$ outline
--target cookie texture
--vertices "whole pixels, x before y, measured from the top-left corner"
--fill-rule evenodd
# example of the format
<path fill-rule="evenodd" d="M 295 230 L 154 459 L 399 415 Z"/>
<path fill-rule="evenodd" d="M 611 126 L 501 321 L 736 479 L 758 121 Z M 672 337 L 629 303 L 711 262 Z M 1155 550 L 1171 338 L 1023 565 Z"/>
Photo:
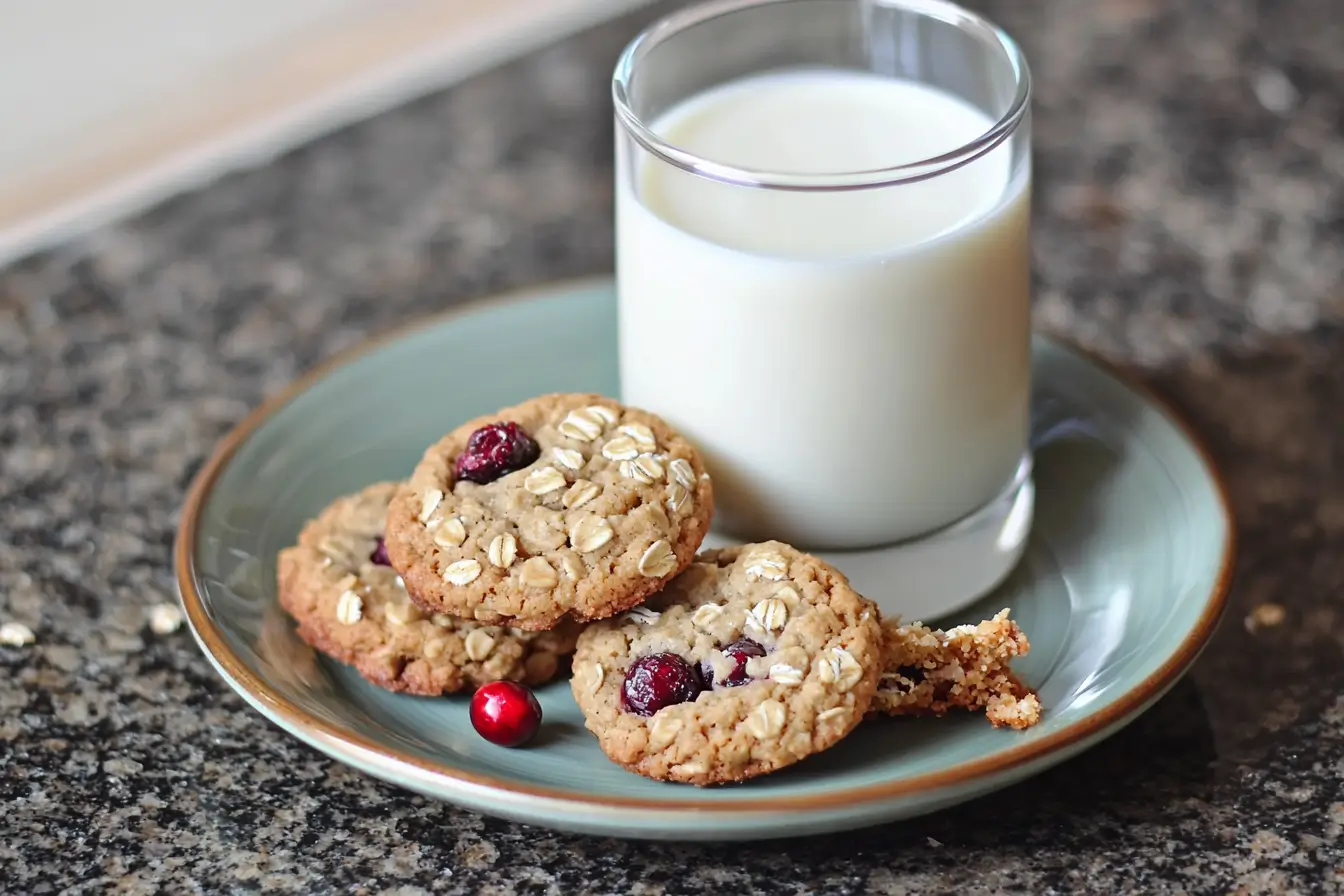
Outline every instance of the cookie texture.
<path fill-rule="evenodd" d="M 579 638 L 571 684 L 577 702 L 607 757 L 631 770 L 651 778 L 704 785 L 740 781 L 785 767 L 838 743 L 863 719 L 876 689 L 882 661 L 882 636 L 877 607 L 851 589 L 843 575 L 820 560 L 781 543 L 769 542 L 704 553 L 663 591 L 626 615 L 590 626 Z M 701 690 L 693 700 L 668 705 L 645 717 L 624 707 L 622 692 L 628 670 L 643 657 L 673 653 L 694 668 L 711 673 L 718 686 Z M 749 638 L 763 655 L 746 658 L 742 685 L 728 687 L 737 661 L 722 648 Z"/>
<path fill-rule="evenodd" d="M 573 649 L 579 629 L 575 624 L 541 633 L 523 632 L 421 611 L 410 599 L 392 567 L 374 562 L 387 508 L 398 484 L 382 482 L 337 500 L 301 530 L 297 545 L 282 550 L 278 557 L 279 598 L 283 608 L 297 621 L 299 636 L 314 648 L 343 663 L 353 665 L 364 678 L 388 690 L 435 697 L 504 678 L 537 685 L 553 678 Z"/>
<path fill-rule="evenodd" d="M 984 712 L 991 723 L 999 727 L 1026 728 L 1038 723 L 1042 710 L 1038 696 L 1018 680 L 1010 666 L 1012 660 L 1028 653 L 1030 646 L 1027 638 L 1005 608 L 991 619 L 974 625 L 962 625 L 942 632 L 918 624 L 904 625 L 894 619 L 883 623 L 884 667 L 873 703 L 873 713 L 892 715 L 937 716 L 959 709 Z"/>
<path fill-rule="evenodd" d="M 596 394 L 545 395 L 464 424 L 430 447 L 390 504 L 387 521 L 387 552 L 414 599 L 430 611 L 531 630 L 551 629 L 567 616 L 584 621 L 610 617 L 642 602 L 690 563 L 705 536 L 713 508 L 713 489 L 698 452 L 659 418 Z M 484 484 L 455 476 L 455 465 L 475 431 L 500 423 L 514 423 L 536 443 L 540 454 L 525 466 Z"/>

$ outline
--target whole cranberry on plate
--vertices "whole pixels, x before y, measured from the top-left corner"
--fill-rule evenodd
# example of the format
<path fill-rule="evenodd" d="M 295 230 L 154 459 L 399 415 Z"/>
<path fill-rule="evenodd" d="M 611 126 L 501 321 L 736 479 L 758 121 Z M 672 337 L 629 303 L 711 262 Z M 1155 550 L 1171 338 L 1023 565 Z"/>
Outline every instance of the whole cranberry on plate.
<path fill-rule="evenodd" d="M 520 746 L 532 738 L 538 729 L 542 718 L 542 709 L 534 694 L 524 685 L 511 681 L 497 681 L 481 686 L 472 697 L 469 713 L 473 728 L 485 739 L 500 746 L 511 747 Z"/>

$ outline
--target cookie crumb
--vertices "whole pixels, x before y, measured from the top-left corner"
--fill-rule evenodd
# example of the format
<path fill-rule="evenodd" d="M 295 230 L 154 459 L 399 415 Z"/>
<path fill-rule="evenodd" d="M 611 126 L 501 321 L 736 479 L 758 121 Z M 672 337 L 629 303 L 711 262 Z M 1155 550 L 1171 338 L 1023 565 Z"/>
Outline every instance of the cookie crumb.
<path fill-rule="evenodd" d="M 161 635 L 167 635 L 172 634 L 179 630 L 183 622 L 183 616 L 181 611 L 177 606 L 167 603 L 159 603 L 151 607 L 149 615 L 149 625 L 154 634 Z"/>
<path fill-rule="evenodd" d="M 1284 72 L 1271 68 L 1263 70 L 1252 77 L 1251 86 L 1256 99 L 1268 111 L 1279 114 L 1287 114 L 1300 102 L 1300 95 L 1293 83 Z"/>
<path fill-rule="evenodd" d="M 16 622 L 5 622 L 0 627 L 0 644 L 13 647 L 24 647 L 33 644 L 36 639 L 34 632 L 26 625 Z"/>
<path fill-rule="evenodd" d="M 1039 723 L 1042 709 L 1038 697 L 1033 693 L 1027 693 L 1023 695 L 1003 694 L 991 697 L 986 708 L 986 718 L 996 727 L 1007 727 L 1022 731 Z"/>
<path fill-rule="evenodd" d="M 1273 602 L 1265 602 L 1254 608 L 1244 621 L 1247 631 L 1253 634 L 1262 628 L 1269 628 L 1276 627 L 1284 622 L 1286 615 L 1285 607 Z"/>
<path fill-rule="evenodd" d="M 883 623 L 886 642 L 883 672 L 873 706 L 877 712 L 901 716 L 944 715 L 955 709 L 983 710 L 993 726 L 1022 730 L 1038 723 L 1043 709 L 1035 693 L 1019 681 L 1011 669 L 1011 660 L 1027 654 L 1031 645 L 1006 608 L 992 618 L 974 625 L 960 625 L 942 632 L 919 624 L 903 625 L 896 618 Z"/>

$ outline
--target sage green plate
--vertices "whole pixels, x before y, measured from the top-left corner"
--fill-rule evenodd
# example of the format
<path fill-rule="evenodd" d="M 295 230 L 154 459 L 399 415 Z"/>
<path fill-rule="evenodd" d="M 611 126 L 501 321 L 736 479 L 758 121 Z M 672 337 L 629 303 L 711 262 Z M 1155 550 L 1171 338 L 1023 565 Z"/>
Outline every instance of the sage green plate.
<path fill-rule="evenodd" d="M 712 840 L 769 838 L 857 827 L 925 813 L 988 793 L 1059 763 L 1118 730 L 1158 699 L 1189 666 L 1213 631 L 1224 607 L 1232 556 L 1232 525 L 1222 489 L 1203 451 L 1182 424 L 1147 395 L 1068 348 L 1039 337 L 1035 344 L 1037 509 L 1034 532 L 1020 568 L 995 593 L 949 622 L 979 619 L 1010 605 L 1034 646 L 1019 668 L 1047 708 L 1041 724 L 1025 732 L 995 730 L 980 716 L 867 722 L 836 748 L 774 775 L 735 786 L 707 789 L 648 781 L 605 760 L 562 680 L 539 690 L 546 723 L 532 746 L 511 750 L 490 745 L 472 732 L 465 697 L 429 699 L 387 694 L 304 646 L 276 605 L 274 555 L 330 500 L 374 481 L 405 476 L 428 443 L 463 420 L 542 392 L 579 390 L 617 394 L 615 304 L 611 283 L 606 279 L 567 283 L 453 312 L 337 358 L 252 414 L 222 444 L 197 477 L 185 505 L 174 561 L 190 625 L 204 652 L 229 684 L 269 720 L 326 754 L 389 782 L 481 812 L 560 829 L 625 837 Z"/>

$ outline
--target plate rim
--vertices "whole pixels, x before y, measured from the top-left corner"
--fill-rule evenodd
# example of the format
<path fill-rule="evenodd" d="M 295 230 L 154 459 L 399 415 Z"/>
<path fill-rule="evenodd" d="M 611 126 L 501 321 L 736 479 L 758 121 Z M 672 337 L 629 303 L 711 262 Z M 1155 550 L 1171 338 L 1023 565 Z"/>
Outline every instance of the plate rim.
<path fill-rule="evenodd" d="M 221 438 L 193 478 L 183 503 L 173 548 L 173 566 L 180 599 L 194 637 L 213 667 L 248 703 L 288 733 L 345 763 L 350 761 L 328 752 L 338 747 L 361 754 L 364 765 L 371 754 L 411 772 L 417 778 L 427 774 L 452 782 L 479 800 L 481 788 L 509 801 L 522 797 L 587 809 L 633 809 L 717 815 L 792 810 L 870 809 L 891 799 L 933 795 L 944 789 L 983 782 L 1077 746 L 1124 723 L 1166 692 L 1191 666 L 1215 632 L 1227 608 L 1237 551 L 1237 533 L 1228 488 L 1205 442 L 1169 401 L 1114 363 L 1053 334 L 1033 329 L 1033 334 L 1099 368 L 1161 412 L 1195 452 L 1211 485 L 1225 530 L 1217 576 L 1194 625 L 1157 669 L 1102 708 L 1043 738 L 987 756 L 899 780 L 806 796 L 761 796 L 700 802 L 642 797 L 601 796 L 471 772 L 405 753 L 311 714 L 265 683 L 225 642 L 196 587 L 195 550 L 202 510 L 217 480 L 237 452 L 262 425 L 323 378 L 390 343 L 445 322 L 491 308 L 614 285 L 613 276 L 600 274 L 537 283 L 466 301 L 460 305 L 387 328 L 320 361 L 259 404 Z"/>

